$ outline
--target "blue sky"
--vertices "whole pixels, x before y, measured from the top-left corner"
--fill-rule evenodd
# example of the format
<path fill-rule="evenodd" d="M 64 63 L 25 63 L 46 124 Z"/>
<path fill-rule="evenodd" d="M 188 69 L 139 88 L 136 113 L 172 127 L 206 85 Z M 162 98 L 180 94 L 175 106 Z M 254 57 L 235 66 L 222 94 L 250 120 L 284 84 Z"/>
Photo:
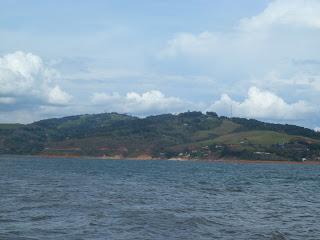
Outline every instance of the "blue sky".
<path fill-rule="evenodd" d="M 230 115 L 231 105 L 235 116 L 254 118 L 267 121 L 292 123 L 314 128 L 319 127 L 320 61 L 320 0 L 243 0 L 235 1 L 189 0 L 93 1 L 27 1 L 1 0 L 0 5 L 0 122 L 29 122 L 40 119 L 76 114 L 117 111 L 140 116 L 170 112 L 174 113 L 187 110 L 216 111 L 222 115 Z"/>

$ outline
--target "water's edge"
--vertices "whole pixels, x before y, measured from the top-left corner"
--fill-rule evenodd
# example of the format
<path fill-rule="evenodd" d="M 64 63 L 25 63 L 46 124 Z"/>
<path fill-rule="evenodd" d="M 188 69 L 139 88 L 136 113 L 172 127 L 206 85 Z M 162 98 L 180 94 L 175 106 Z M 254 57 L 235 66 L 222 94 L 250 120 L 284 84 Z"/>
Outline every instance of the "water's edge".
<path fill-rule="evenodd" d="M 287 164 L 308 165 L 320 165 L 320 161 L 301 161 L 279 160 L 262 160 L 234 159 L 236 158 L 228 159 L 194 159 L 172 158 L 168 159 L 150 158 L 144 158 L 134 157 L 130 158 L 120 157 L 107 157 L 89 156 L 85 156 L 63 155 L 44 155 L 40 154 L 34 155 L 25 155 L 5 154 L 0 154 L 0 159 L 4 157 L 32 158 L 33 157 L 37 158 L 52 159 L 83 159 L 87 160 L 91 159 L 98 160 L 118 160 L 123 161 L 121 160 L 144 161 L 176 161 L 197 162 L 220 163 L 246 163 L 250 164 L 251 163 L 255 164 L 259 163 L 266 164 L 270 163 L 271 164 Z"/>

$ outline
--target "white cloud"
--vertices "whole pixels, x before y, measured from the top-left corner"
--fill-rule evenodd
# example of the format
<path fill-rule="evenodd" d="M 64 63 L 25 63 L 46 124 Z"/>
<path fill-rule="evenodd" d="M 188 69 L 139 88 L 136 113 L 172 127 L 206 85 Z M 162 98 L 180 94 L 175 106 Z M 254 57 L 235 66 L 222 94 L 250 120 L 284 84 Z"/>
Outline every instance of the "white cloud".
<path fill-rule="evenodd" d="M 303 118 L 308 114 L 313 113 L 315 109 L 307 103 L 303 101 L 300 101 L 292 103 L 291 104 L 286 102 L 280 97 L 271 92 L 261 90 L 255 87 L 251 87 L 248 92 L 247 98 L 240 102 L 234 100 L 230 98 L 227 94 L 223 94 L 219 100 L 215 102 L 210 106 L 208 110 L 212 110 L 224 114 L 229 114 L 232 107 L 233 115 L 236 116 L 252 118 L 277 119 L 282 120 L 299 119 Z"/>
<path fill-rule="evenodd" d="M 41 104 L 66 104 L 70 100 L 70 96 L 60 88 L 61 87 L 54 82 L 58 77 L 58 73 L 53 69 L 49 68 L 42 60 L 40 57 L 30 53 L 26 53 L 19 51 L 0 57 L 0 97 L 5 99 L 7 104 L 16 102 L 20 98 L 28 98 L 29 102 L 32 98 L 43 103 Z"/>
<path fill-rule="evenodd" d="M 242 29 L 251 31 L 252 30 L 259 30 L 270 27 L 276 25 L 289 25 L 297 27 L 320 28 L 320 0 L 275 0 L 269 4 L 267 8 L 261 13 L 259 15 L 248 18 L 242 20 L 240 25 Z"/>
<path fill-rule="evenodd" d="M 160 113 L 181 111 L 186 109 L 186 105 L 187 103 L 178 98 L 174 97 L 169 97 L 165 96 L 162 92 L 156 90 L 152 90 L 141 94 L 134 92 L 130 92 L 123 96 L 117 93 L 110 94 L 102 93 L 95 93 L 92 98 L 92 103 L 96 105 L 104 105 L 108 111 L 116 111 L 129 113 L 140 114 L 151 114 Z"/>
<path fill-rule="evenodd" d="M 71 96 L 67 93 L 62 90 L 61 89 L 58 85 L 51 89 L 49 93 L 48 98 L 49 103 L 54 104 L 59 104 L 64 105 L 68 103 L 71 99 Z"/>

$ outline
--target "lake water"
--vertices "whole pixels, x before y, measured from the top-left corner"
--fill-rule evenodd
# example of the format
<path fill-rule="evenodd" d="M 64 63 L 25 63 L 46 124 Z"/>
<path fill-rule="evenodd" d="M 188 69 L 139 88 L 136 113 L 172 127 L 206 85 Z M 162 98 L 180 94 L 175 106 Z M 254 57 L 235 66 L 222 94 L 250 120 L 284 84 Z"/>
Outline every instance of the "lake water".
<path fill-rule="evenodd" d="M 198 162 L 104 160 L 82 159 L 49 159 L 37 157 L 0 157 L 0 239 L 8 240 L 37 239 L 121 239 L 184 239 L 196 240 L 209 239 L 252 240 L 265 239 L 297 239 L 301 240 L 320 239 L 320 165 L 261 164 L 214 163 Z"/>

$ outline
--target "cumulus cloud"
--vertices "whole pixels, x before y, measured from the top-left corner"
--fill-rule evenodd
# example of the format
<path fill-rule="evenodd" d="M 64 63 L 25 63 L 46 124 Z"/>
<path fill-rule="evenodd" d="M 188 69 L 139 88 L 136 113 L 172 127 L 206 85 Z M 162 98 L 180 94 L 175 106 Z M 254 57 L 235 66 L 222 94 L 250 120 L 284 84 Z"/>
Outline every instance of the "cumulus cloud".
<path fill-rule="evenodd" d="M 70 101 L 71 97 L 69 94 L 62 90 L 60 86 L 55 83 L 55 81 L 58 77 L 58 73 L 53 69 L 47 66 L 40 57 L 30 53 L 26 53 L 19 51 L 0 57 L 0 103 L 4 104 L 13 104 L 19 101 L 25 99 L 37 101 L 41 104 L 66 104 Z"/>
<path fill-rule="evenodd" d="M 175 97 L 169 97 L 165 96 L 162 92 L 156 90 L 152 90 L 141 94 L 134 92 L 130 92 L 123 96 L 118 93 L 109 94 L 103 93 L 95 93 L 92 97 L 92 103 L 96 105 L 104 105 L 108 111 L 116 111 L 129 113 L 142 114 L 153 114 L 160 113 L 181 111 L 186 109 L 186 105 L 187 103 L 180 99 Z"/>
<path fill-rule="evenodd" d="M 283 120 L 300 119 L 306 117 L 307 114 L 313 113 L 315 109 L 307 103 L 303 101 L 298 101 L 293 103 L 289 103 L 285 102 L 282 98 L 273 93 L 269 91 L 264 91 L 259 89 L 255 87 L 251 87 L 248 92 L 248 97 L 241 102 L 237 101 L 230 98 L 227 94 L 223 94 L 219 100 L 215 102 L 210 106 L 208 110 L 212 110 L 224 114 L 229 114 L 232 109 L 234 116 L 238 116 L 252 118 L 276 119 Z"/>
<path fill-rule="evenodd" d="M 48 99 L 49 103 L 54 104 L 59 104 L 64 105 L 68 103 L 71 99 L 71 96 L 62 90 L 61 89 L 57 84 L 55 87 L 51 89 L 48 95 Z"/>
<path fill-rule="evenodd" d="M 276 25 L 289 25 L 299 27 L 304 27 L 320 29 L 320 0 L 276 0 L 271 2 L 268 6 L 263 12 L 256 16 L 250 18 L 246 18 L 242 20 L 240 25 L 242 29 L 247 30 L 259 30 Z"/>

